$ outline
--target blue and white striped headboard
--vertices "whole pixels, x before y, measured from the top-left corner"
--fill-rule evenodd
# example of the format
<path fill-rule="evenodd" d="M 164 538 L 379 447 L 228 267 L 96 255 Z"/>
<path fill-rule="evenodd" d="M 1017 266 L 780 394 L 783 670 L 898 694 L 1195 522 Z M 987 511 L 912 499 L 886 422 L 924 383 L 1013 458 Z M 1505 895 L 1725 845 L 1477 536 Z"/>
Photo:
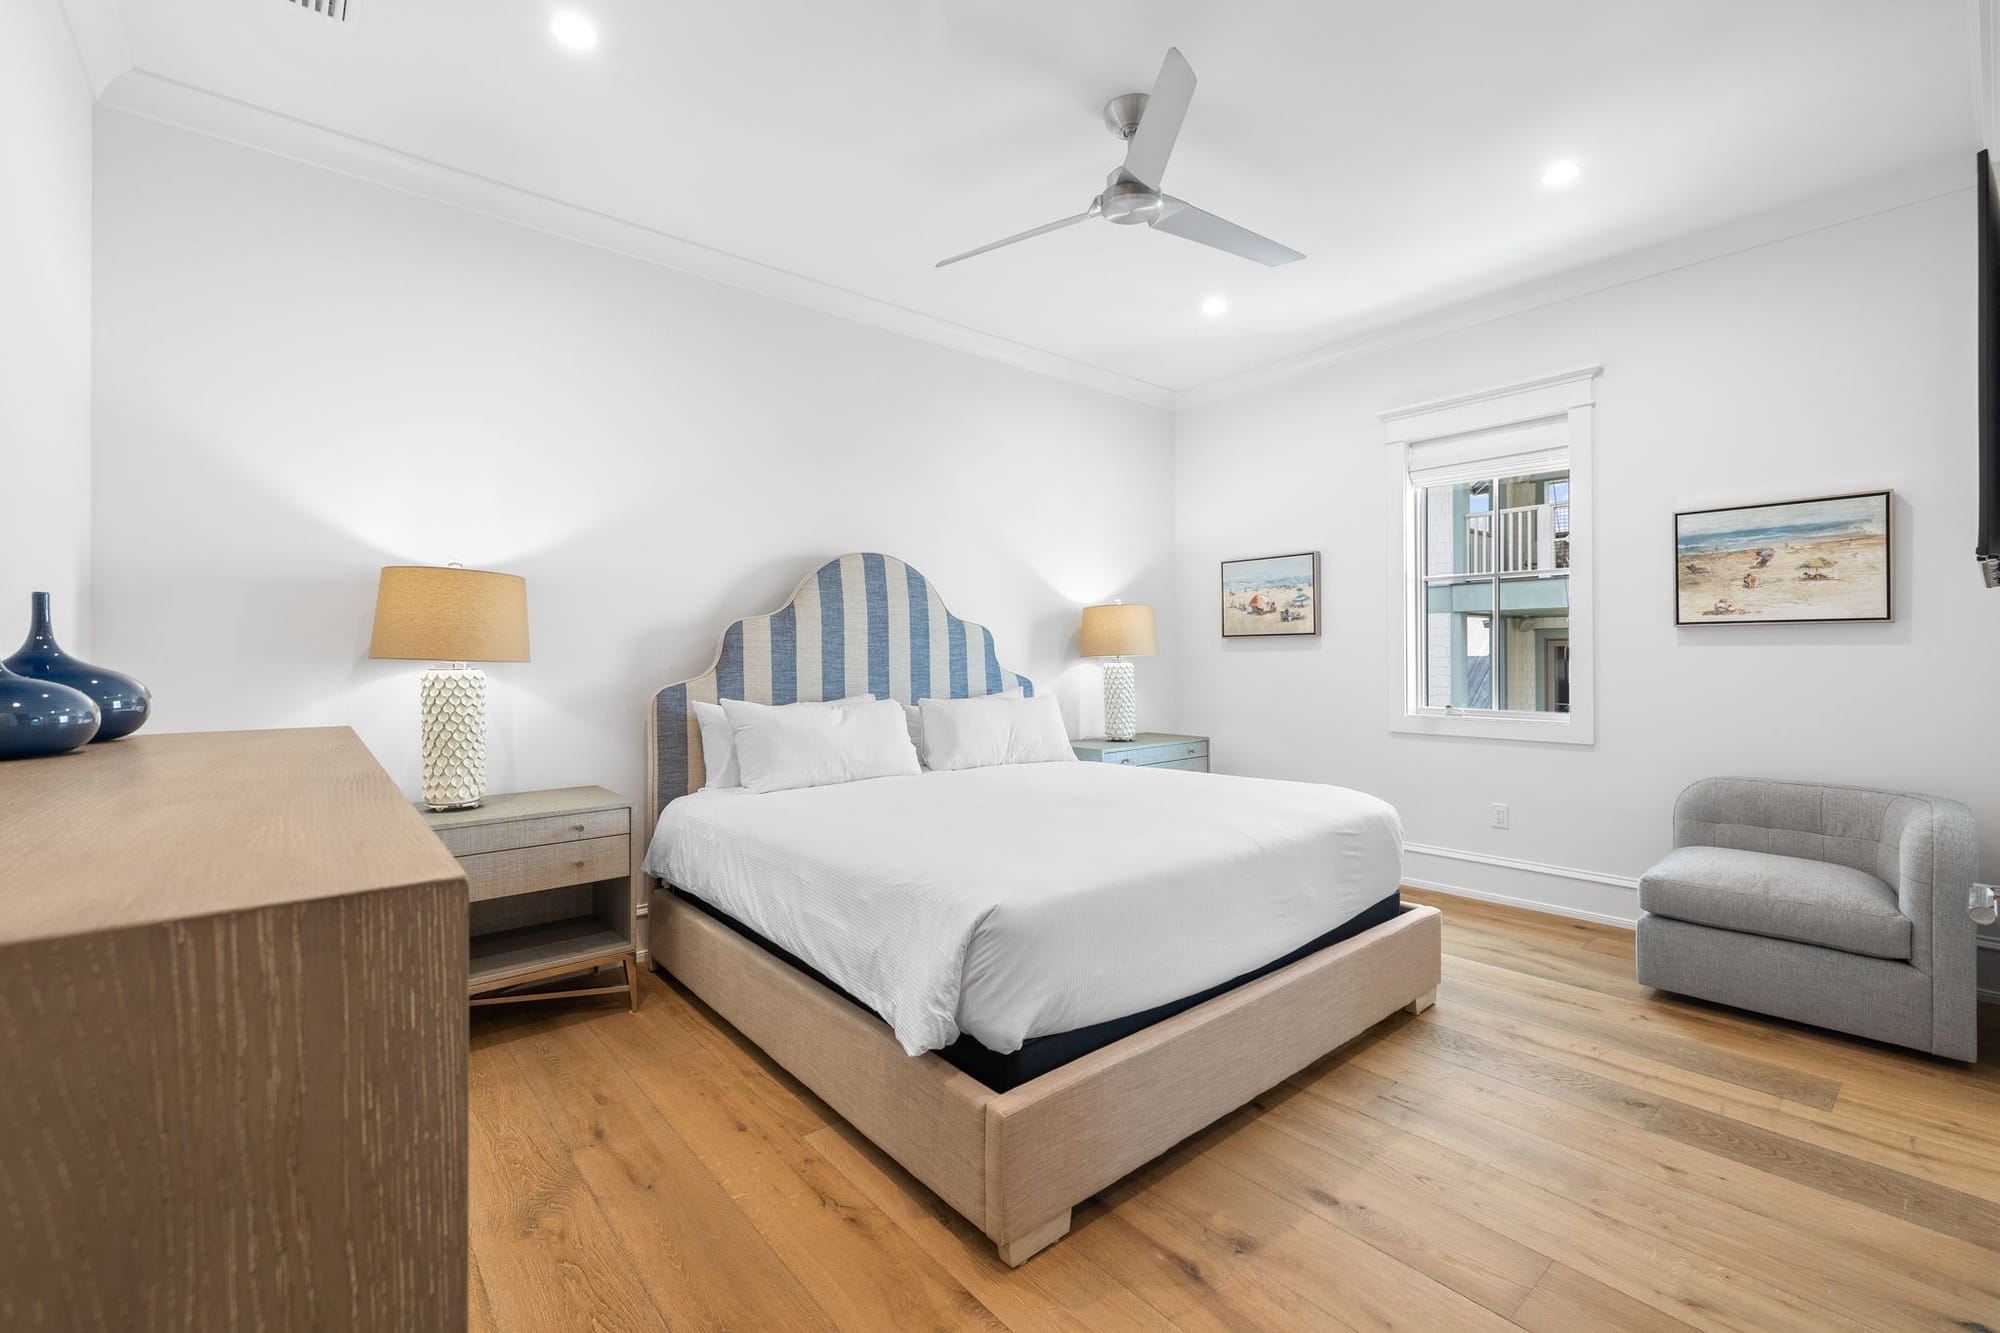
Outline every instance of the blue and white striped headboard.
<path fill-rule="evenodd" d="M 1032 682 L 1000 667 L 990 630 L 952 616 L 926 578 L 900 560 L 876 553 L 850 553 L 829 561 L 800 583 L 785 606 L 772 614 L 738 620 L 725 631 L 715 664 L 701 676 L 665 687 L 654 696 L 651 719 L 648 810 L 653 821 L 668 802 L 700 788 L 706 776 L 691 702 L 730 698 L 770 704 L 836 699 L 867 693 L 912 704 L 924 698 L 959 698 L 999 692 L 1017 686 L 1032 696 Z"/>

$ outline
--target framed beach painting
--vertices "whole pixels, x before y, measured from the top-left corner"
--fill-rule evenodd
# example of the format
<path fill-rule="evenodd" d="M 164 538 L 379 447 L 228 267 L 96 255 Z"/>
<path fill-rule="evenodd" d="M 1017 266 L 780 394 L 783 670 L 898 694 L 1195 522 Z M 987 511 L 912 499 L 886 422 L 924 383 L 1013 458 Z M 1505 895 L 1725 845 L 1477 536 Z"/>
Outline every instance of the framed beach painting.
<path fill-rule="evenodd" d="M 1222 637 L 1312 636 L 1320 632 L 1318 592 L 1319 552 L 1292 554 L 1221 562 Z"/>
<path fill-rule="evenodd" d="M 1891 621 L 1892 617 L 1891 491 L 1880 491 L 1777 503 L 1676 513 L 1676 625 Z"/>

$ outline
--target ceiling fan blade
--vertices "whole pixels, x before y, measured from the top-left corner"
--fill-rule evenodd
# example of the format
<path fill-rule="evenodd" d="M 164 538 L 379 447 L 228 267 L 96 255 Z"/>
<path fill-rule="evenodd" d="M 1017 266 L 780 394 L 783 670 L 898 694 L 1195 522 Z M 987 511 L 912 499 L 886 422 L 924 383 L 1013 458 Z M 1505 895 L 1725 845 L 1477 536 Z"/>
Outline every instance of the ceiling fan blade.
<path fill-rule="evenodd" d="M 1124 167 L 1126 174 L 1155 189 L 1160 187 L 1173 148 L 1196 87 L 1196 75 L 1177 48 L 1169 48 L 1136 131 L 1129 142 Z"/>
<path fill-rule="evenodd" d="M 1162 209 L 1151 224 L 1153 228 L 1270 266 L 1278 266 L 1306 258 L 1304 254 L 1170 196 L 1162 195 Z"/>
<path fill-rule="evenodd" d="M 1071 226 L 1097 216 L 1100 210 L 1101 201 L 1093 201 L 1092 206 L 1083 213 L 1055 221 L 1005 238 L 939 261 L 934 267 L 940 268 L 1022 241 Z"/>

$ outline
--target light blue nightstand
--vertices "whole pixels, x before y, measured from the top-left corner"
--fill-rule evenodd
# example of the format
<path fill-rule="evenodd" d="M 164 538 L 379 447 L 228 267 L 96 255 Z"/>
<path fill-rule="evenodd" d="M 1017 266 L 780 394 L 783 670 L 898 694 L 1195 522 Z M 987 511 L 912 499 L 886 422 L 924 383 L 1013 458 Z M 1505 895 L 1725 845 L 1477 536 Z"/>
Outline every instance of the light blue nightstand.
<path fill-rule="evenodd" d="M 1209 768 L 1209 742 L 1208 737 L 1160 733 L 1139 733 L 1132 741 L 1113 741 L 1102 739 L 1084 739 L 1073 741 L 1073 751 L 1083 761 L 1207 772 Z"/>

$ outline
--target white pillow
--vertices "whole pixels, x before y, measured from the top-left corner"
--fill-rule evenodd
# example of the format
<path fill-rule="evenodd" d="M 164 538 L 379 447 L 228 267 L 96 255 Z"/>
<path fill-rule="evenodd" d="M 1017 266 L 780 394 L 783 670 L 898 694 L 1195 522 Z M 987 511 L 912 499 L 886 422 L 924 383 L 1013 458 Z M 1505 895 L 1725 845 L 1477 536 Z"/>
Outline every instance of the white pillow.
<path fill-rule="evenodd" d="M 904 704 L 910 738 L 921 759 L 924 752 L 923 730 L 921 709 L 917 705 Z M 1023 697 L 1023 689 L 1017 686 L 998 693 L 981 697 L 996 697 L 1019 698 Z"/>
<path fill-rule="evenodd" d="M 951 700 L 921 700 L 925 762 L 931 770 L 946 771 L 1006 764 L 1077 761 L 1059 711 L 1053 696 L 1028 697 L 986 696 Z"/>
<path fill-rule="evenodd" d="M 922 771 L 899 704 L 892 700 L 849 703 L 835 708 L 774 707 L 724 699 L 722 706 L 732 732 L 743 787 L 750 792 L 763 793 L 893 776 L 915 775 Z"/>
<path fill-rule="evenodd" d="M 716 703 L 694 701 L 692 705 L 698 724 L 706 773 L 702 791 L 742 787 L 733 734 L 722 707 Z M 874 702 L 873 695 L 861 695 L 833 701 L 808 701 L 779 707 L 819 708 Z"/>

